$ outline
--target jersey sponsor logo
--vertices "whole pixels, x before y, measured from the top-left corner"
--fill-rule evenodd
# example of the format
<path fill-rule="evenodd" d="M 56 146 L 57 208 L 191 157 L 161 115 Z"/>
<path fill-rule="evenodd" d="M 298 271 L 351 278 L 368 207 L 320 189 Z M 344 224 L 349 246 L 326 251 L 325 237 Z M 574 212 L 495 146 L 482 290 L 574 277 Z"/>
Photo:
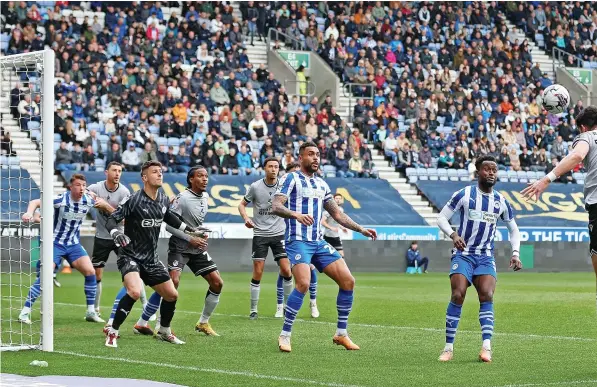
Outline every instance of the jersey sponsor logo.
<path fill-rule="evenodd" d="M 80 220 L 85 218 L 87 214 L 87 210 L 83 209 L 83 212 L 76 213 L 74 212 L 64 212 L 62 216 L 63 219 L 68 220 Z"/>
<path fill-rule="evenodd" d="M 161 219 L 143 219 L 141 223 L 141 226 L 146 228 L 153 227 L 161 227 L 162 221 Z"/>
<path fill-rule="evenodd" d="M 498 214 L 488 212 L 484 211 L 473 210 L 469 210 L 468 212 L 468 216 L 470 220 L 476 221 L 480 221 L 493 224 L 496 224 L 498 219 Z"/>
<path fill-rule="evenodd" d="M 325 195 L 325 191 L 320 189 L 306 188 L 302 188 L 301 193 L 303 197 L 320 199 L 320 200 L 324 199 Z"/>

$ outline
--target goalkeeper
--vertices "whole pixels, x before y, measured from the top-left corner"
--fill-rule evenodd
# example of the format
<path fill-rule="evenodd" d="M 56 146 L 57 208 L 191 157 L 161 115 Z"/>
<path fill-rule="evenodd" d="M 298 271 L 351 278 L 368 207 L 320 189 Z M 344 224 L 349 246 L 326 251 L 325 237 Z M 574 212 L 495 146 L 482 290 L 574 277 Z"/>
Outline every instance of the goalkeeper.
<path fill-rule="evenodd" d="M 169 198 L 160 190 L 163 180 L 162 164 L 156 161 L 148 161 L 141 166 L 141 177 L 145 187 L 122 201 L 116 210 L 108 218 L 106 227 L 119 249 L 117 262 L 127 293 L 120 301 L 111 327 L 106 332 L 106 347 L 117 347 L 118 330 L 130 312 L 134 304 L 139 298 L 144 283 L 152 287 L 163 299 L 160 310 L 161 318 L 160 328 L 156 334 L 156 338 L 175 344 L 185 344 L 171 332 L 170 324 L 173 317 L 178 294 L 166 268 L 157 256 L 157 246 L 162 222 L 182 231 L 192 234 L 198 234 L 196 229 L 187 225 L 175 214 L 169 211 Z M 126 218 L 124 234 L 117 224 Z"/>

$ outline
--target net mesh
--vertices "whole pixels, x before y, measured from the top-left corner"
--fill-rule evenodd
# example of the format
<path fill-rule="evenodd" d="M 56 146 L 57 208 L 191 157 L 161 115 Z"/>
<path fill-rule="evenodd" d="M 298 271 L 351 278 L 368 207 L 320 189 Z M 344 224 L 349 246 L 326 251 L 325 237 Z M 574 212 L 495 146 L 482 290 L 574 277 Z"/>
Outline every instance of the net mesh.
<path fill-rule="evenodd" d="M 26 223 L 21 221 L 21 216 L 26 210 L 30 200 L 40 198 L 41 176 L 42 103 L 43 93 L 43 52 L 24 55 L 0 57 L 0 109 L 2 133 L 1 138 L 1 147 L 0 222 L 2 229 L 0 240 L 0 293 L 1 297 L 0 330 L 1 350 L 15 350 L 29 348 L 39 348 L 41 336 L 41 296 L 33 305 L 29 324 L 19 321 L 19 315 L 25 305 L 29 291 L 37 277 L 40 254 L 40 230 L 39 223 Z"/>

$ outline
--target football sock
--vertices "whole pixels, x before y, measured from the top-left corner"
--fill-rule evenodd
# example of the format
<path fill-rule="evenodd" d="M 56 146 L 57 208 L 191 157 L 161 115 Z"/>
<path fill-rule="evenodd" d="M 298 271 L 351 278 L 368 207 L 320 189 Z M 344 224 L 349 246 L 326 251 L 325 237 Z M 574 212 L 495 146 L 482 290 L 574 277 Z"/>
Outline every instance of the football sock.
<path fill-rule="evenodd" d="M 446 316 L 446 345 L 445 350 L 453 350 L 453 344 L 455 339 L 456 333 L 462 310 L 462 305 L 458 305 L 450 302 L 447 309 Z"/>
<path fill-rule="evenodd" d="M 56 278 L 57 276 L 57 274 L 60 268 L 59 265 L 55 265 L 54 267 L 53 274 L 53 278 Z"/>
<path fill-rule="evenodd" d="M 136 301 L 126 293 L 120 300 L 112 323 L 112 328 L 117 331 L 121 325 L 125 320 L 130 312 Z"/>
<path fill-rule="evenodd" d="M 101 280 L 97 280 L 96 294 L 94 304 L 94 306 L 96 310 L 99 309 L 100 305 L 100 301 L 102 290 L 102 284 Z"/>
<path fill-rule="evenodd" d="M 305 294 L 300 292 L 295 288 L 290 294 L 287 300 L 285 311 L 285 317 L 282 330 L 281 335 L 285 335 L 289 336 L 291 334 L 292 326 L 300 309 L 302 305 Z"/>
<path fill-rule="evenodd" d="M 283 286 L 283 278 L 281 274 L 279 274 L 277 280 L 276 288 L 277 304 L 280 305 L 284 303 L 284 290 L 285 290 Z"/>
<path fill-rule="evenodd" d="M 175 312 L 176 301 L 170 301 L 162 300 L 160 310 L 160 327 L 169 328 Z"/>
<path fill-rule="evenodd" d="M 316 299 L 317 291 L 317 273 L 316 269 L 312 269 L 311 272 L 311 278 L 309 288 L 310 300 L 313 301 Z"/>
<path fill-rule="evenodd" d="M 493 302 L 480 302 L 479 316 L 479 320 L 481 327 L 483 343 L 483 347 L 489 350 L 491 349 L 490 345 L 490 341 L 492 337 L 493 333 L 494 323 Z"/>
<path fill-rule="evenodd" d="M 25 309 L 24 308 L 24 312 L 29 312 L 32 306 L 41 293 L 40 281 L 40 277 L 38 276 L 31 287 L 25 302 L 25 308 L 29 308 L 29 310 L 25 311 Z"/>
<path fill-rule="evenodd" d="M 283 281 L 283 299 L 287 300 L 289 296 L 293 289 L 293 285 L 292 278 L 291 276 L 289 277 L 282 277 Z"/>
<path fill-rule="evenodd" d="M 122 287 L 118 293 L 114 301 L 110 317 L 107 324 L 112 326 L 112 323 L 115 317 L 116 311 L 118 308 L 119 303 L 123 296 L 127 294 L 126 289 L 125 287 Z"/>
<path fill-rule="evenodd" d="M 216 293 L 208 289 L 205 299 L 203 310 L 200 318 L 199 323 L 207 323 L 211 315 L 219 303 L 220 293 Z"/>
<path fill-rule="evenodd" d="M 144 306 L 147 303 L 147 299 L 145 287 L 144 285 L 141 289 L 140 298 L 140 300 Z"/>
<path fill-rule="evenodd" d="M 95 303 L 97 283 L 95 274 L 85 276 L 84 288 L 85 296 L 86 294 L 87 311 L 94 313 L 95 311 L 94 307 Z"/>
<path fill-rule="evenodd" d="M 337 300 L 337 307 L 338 315 L 337 328 L 336 335 L 343 336 L 347 336 L 347 325 L 348 317 L 351 311 L 353 302 L 353 290 L 345 290 L 339 289 Z"/>
<path fill-rule="evenodd" d="M 144 307 L 142 314 L 139 320 L 138 319 L 137 325 L 143 326 L 147 326 L 149 320 L 157 311 L 160 306 L 161 296 L 156 292 L 154 292 L 149 299 Z"/>
<path fill-rule="evenodd" d="M 251 305 L 250 312 L 257 312 L 257 308 L 259 299 L 260 287 L 260 281 L 258 280 L 252 279 L 250 285 L 251 285 L 250 292 Z"/>

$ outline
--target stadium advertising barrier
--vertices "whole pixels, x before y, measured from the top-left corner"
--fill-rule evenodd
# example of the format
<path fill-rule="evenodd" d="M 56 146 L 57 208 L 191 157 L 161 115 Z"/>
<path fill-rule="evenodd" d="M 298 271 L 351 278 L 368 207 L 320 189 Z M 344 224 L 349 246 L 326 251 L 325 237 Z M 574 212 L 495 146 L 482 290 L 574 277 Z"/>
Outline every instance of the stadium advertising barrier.
<path fill-rule="evenodd" d="M 516 221 L 521 228 L 533 228 L 531 235 L 538 235 L 539 241 L 544 239 L 539 234 L 540 228 L 549 227 L 559 230 L 572 231 L 568 228 L 586 228 L 588 223 L 588 216 L 584 207 L 584 196 L 582 190 L 583 185 L 571 184 L 551 184 L 547 191 L 542 194 L 537 202 L 529 202 L 524 199 L 520 192 L 527 185 L 522 183 L 507 183 L 499 182 L 495 187 L 511 204 L 516 215 Z M 471 183 L 444 181 L 417 181 L 417 187 L 427 197 L 436 208 L 441 209 L 448 201 L 453 193 L 465 187 Z"/>
<path fill-rule="evenodd" d="M 361 224 L 384 225 L 392 225 L 425 226 L 426 222 L 398 193 L 386 180 L 378 179 L 354 179 L 332 178 L 326 180 L 333 193 L 341 193 L 345 199 L 344 209 L 348 215 Z M 233 176 L 211 175 L 209 179 L 208 192 L 210 197 L 209 202 L 209 212 L 206 220 L 210 223 L 244 223 L 237 209 L 249 185 L 259 178 L 250 176 Z M 186 189 L 186 174 L 165 174 L 163 188 L 164 192 L 171 197 Z M 141 189 L 142 185 L 140 173 L 126 172 L 121 175 L 121 183 L 125 184 L 132 192 Z M 104 180 L 106 175 L 102 172 L 84 172 L 89 184 Z M 74 172 L 66 172 L 64 175 L 67 181 Z M 252 207 L 247 208 L 248 215 L 252 217 Z"/>

